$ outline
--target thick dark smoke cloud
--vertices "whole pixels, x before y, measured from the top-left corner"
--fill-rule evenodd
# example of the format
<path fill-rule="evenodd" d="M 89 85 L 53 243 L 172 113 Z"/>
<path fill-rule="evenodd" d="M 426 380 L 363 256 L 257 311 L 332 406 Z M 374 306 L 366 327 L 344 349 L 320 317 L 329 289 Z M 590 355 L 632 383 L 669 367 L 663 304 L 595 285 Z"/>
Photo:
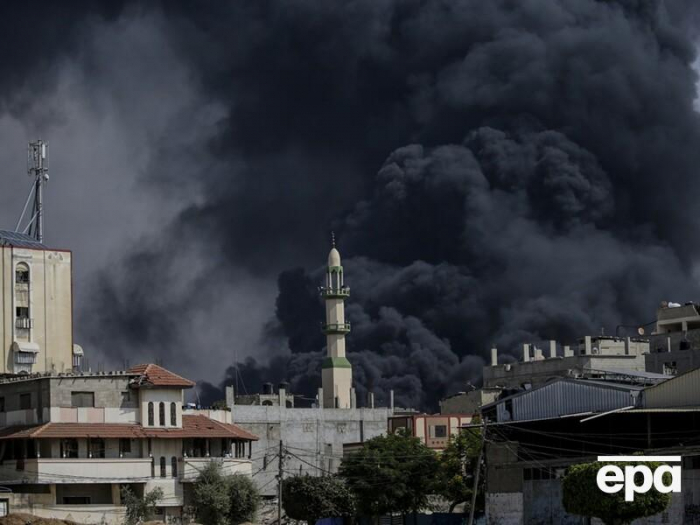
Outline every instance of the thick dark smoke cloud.
<path fill-rule="evenodd" d="M 85 347 L 111 365 L 157 358 L 176 370 L 208 381 L 199 392 L 205 402 L 221 397 L 221 378 L 251 392 L 267 381 L 290 381 L 295 392 L 311 398 L 319 384 L 324 342 L 318 327 L 324 311 L 317 295 L 331 228 L 336 230 L 352 296 L 346 308 L 353 327 L 348 346 L 360 399 L 370 387 L 384 400 L 392 388 L 400 404 L 433 409 L 440 397 L 479 380 L 483 356 L 494 343 L 505 356 L 522 342 L 553 338 L 569 342 L 580 335 L 651 320 L 657 301 L 697 299 L 698 215 L 700 138 L 694 69 L 697 11 L 690 2 L 565 0 L 477 1 L 360 0 L 341 3 L 250 1 L 202 5 L 169 3 L 146 8 L 127 3 L 118 9 L 86 8 L 46 34 L 66 33 L 49 59 L 59 75 L 65 66 L 83 72 L 86 86 L 112 97 L 114 80 L 134 102 L 150 92 L 138 82 L 157 64 L 172 90 L 162 112 L 155 112 L 143 136 L 149 152 L 135 179 L 134 191 L 152 210 L 169 209 L 153 228 L 138 230 L 111 260 L 89 267 L 76 332 Z M 31 70 L 9 64 L 17 77 L 2 77 L 0 101 L 15 101 L 27 96 Z M 130 30 L 150 35 L 141 53 L 118 38 Z M 110 115 L 130 114 L 128 105 L 112 106 L 96 95 L 93 107 Z M 142 64 L 149 63 L 126 81 L 107 64 Z M 139 106 L 139 115 L 149 112 L 153 103 Z M 23 115 L 23 105 L 14 102 L 14 114 Z"/>

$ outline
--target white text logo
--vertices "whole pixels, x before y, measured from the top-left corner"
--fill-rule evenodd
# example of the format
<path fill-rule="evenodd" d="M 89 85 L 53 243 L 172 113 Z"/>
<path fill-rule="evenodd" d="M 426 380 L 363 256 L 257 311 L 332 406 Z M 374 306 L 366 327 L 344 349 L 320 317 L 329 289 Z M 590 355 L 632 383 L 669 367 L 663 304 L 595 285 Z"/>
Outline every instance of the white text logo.
<path fill-rule="evenodd" d="M 660 465 L 653 472 L 647 465 L 624 465 L 624 472 L 621 467 L 613 464 L 603 466 L 598 472 L 596 479 L 598 487 L 604 492 L 609 494 L 616 493 L 625 488 L 625 501 L 631 502 L 634 498 L 634 493 L 646 493 L 653 487 L 660 493 L 681 492 L 681 465 Z M 680 463 L 681 456 L 598 456 L 598 462 L 618 462 L 641 463 L 649 462 Z M 666 485 L 663 478 L 666 473 L 670 474 L 671 483 Z M 636 474 L 641 474 L 641 485 L 635 482 Z"/>

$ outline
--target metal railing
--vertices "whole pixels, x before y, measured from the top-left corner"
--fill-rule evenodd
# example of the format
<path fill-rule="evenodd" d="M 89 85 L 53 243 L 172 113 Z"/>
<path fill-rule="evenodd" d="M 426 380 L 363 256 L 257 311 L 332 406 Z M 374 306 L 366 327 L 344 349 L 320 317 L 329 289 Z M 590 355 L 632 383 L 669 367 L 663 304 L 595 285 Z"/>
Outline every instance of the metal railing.
<path fill-rule="evenodd" d="M 19 329 L 29 329 L 33 328 L 33 319 L 25 317 L 18 317 L 15 321 L 15 327 Z"/>

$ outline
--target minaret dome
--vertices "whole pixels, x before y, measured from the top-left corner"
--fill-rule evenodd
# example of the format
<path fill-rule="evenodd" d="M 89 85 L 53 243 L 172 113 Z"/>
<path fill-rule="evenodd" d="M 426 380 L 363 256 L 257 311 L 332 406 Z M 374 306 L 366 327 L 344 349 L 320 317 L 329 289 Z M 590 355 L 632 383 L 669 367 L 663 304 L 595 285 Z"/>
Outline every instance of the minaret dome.
<path fill-rule="evenodd" d="M 340 255 L 338 251 L 334 246 L 330 251 L 328 257 L 328 266 L 331 267 L 336 267 L 341 266 L 341 260 Z"/>

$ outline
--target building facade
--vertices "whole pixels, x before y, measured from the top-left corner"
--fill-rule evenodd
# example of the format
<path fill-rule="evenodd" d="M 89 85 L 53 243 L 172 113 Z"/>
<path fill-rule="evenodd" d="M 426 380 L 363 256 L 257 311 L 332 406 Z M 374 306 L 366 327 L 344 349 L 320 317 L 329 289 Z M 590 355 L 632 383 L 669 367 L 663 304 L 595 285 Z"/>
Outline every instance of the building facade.
<path fill-rule="evenodd" d="M 558 377 L 600 377 L 611 374 L 635 372 L 642 373 L 646 371 L 645 356 L 650 348 L 647 340 L 606 336 L 585 336 L 574 346 L 564 346 L 559 351 L 559 345 L 554 341 L 550 341 L 548 351 L 529 344 L 523 344 L 523 360 L 518 362 L 499 363 L 497 349 L 491 349 L 491 366 L 485 366 L 483 370 L 483 383 L 485 388 L 517 389 L 530 387 Z"/>
<path fill-rule="evenodd" d="M 9 378 L 0 381 L 0 485 L 8 490 L 0 493 L 0 508 L 47 517 L 63 518 L 82 523 L 122 523 L 124 515 L 120 492 L 126 487 L 141 495 L 157 487 L 163 491 L 164 497 L 158 504 L 160 519 L 176 523 L 182 520 L 184 511 L 191 501 L 191 485 L 205 465 L 212 461 L 220 462 L 225 473 L 251 473 L 251 444 L 257 437 L 232 424 L 228 411 L 206 412 L 183 410 L 183 391 L 195 383 L 150 363 L 126 371 L 103 374 L 52 374 Z"/>
<path fill-rule="evenodd" d="M 469 414 L 439 414 L 435 415 L 423 414 L 407 414 L 403 415 L 395 415 L 389 418 L 389 431 L 394 434 L 404 430 L 409 435 L 417 438 L 430 449 L 437 450 L 444 450 L 447 446 L 451 436 L 455 436 L 461 431 L 462 427 L 472 422 L 473 416 Z"/>
<path fill-rule="evenodd" d="M 669 378 L 647 387 L 612 382 L 560 379 L 528 391 L 505 397 L 483 408 L 486 438 L 486 511 L 488 524 L 509 525 L 522 525 L 530 523 L 555 523 L 578 525 L 585 523 L 585 518 L 566 513 L 563 504 L 562 482 L 568 466 L 597 460 L 598 455 L 682 455 L 681 483 L 682 493 L 671 493 L 671 502 L 665 511 L 650 517 L 633 521 L 635 525 L 700 522 L 700 447 L 691 436 L 700 434 L 700 408 L 696 405 L 700 391 L 700 370 L 694 370 L 676 378 Z"/>
<path fill-rule="evenodd" d="M 73 344 L 72 315 L 72 257 L 70 251 L 50 249 L 29 236 L 14 232 L 0 231 L 0 341 L 2 345 L 2 359 L 0 363 L 0 374 L 36 373 L 69 371 L 81 364 L 82 350 Z"/>

